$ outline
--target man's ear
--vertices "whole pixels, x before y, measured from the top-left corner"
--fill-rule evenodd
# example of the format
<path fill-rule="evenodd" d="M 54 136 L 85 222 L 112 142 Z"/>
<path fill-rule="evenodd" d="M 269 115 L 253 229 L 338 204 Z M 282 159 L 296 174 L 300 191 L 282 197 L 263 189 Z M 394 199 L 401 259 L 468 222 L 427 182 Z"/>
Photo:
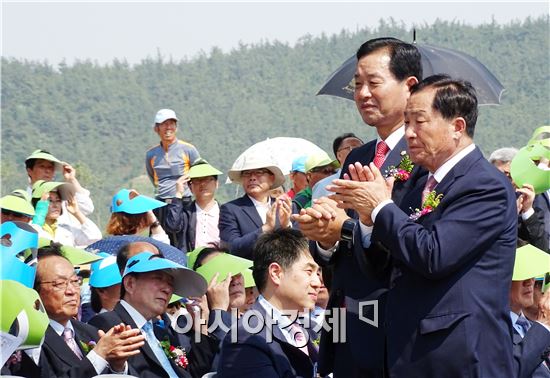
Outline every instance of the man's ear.
<path fill-rule="evenodd" d="M 284 272 L 282 268 L 278 263 L 274 262 L 269 265 L 268 270 L 268 278 L 276 287 L 280 286 Z"/>
<path fill-rule="evenodd" d="M 135 290 L 136 281 L 136 277 L 132 275 L 126 275 L 128 276 L 124 277 L 123 281 L 121 284 L 123 285 L 126 292 L 126 293 L 133 294 Z"/>
<path fill-rule="evenodd" d="M 158 135 L 159 131 L 159 127 L 157 123 L 154 127 L 155 134 L 156 132 Z"/>
<path fill-rule="evenodd" d="M 453 121 L 452 123 L 453 127 L 453 138 L 457 139 L 458 138 L 462 135 L 466 135 L 466 122 L 464 118 L 462 117 L 456 117 Z"/>
<path fill-rule="evenodd" d="M 412 87 L 413 86 L 419 82 L 419 81 L 415 76 L 411 76 L 406 79 L 405 84 L 408 86 L 409 90 L 409 92 Z"/>

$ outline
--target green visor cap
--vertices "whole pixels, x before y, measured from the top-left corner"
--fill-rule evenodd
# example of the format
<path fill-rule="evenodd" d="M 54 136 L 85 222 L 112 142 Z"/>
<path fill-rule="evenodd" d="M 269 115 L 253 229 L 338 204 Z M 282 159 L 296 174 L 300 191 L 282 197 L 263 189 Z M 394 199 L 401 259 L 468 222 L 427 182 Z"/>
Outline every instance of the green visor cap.
<path fill-rule="evenodd" d="M 199 158 L 192 165 L 189 170 L 189 176 L 191 180 L 195 178 L 199 178 L 213 176 L 217 176 L 222 174 L 222 172 L 218 170 L 209 164 L 206 160 Z"/>
<path fill-rule="evenodd" d="M 45 151 L 39 149 L 34 151 L 31 155 L 26 158 L 25 161 L 27 161 L 33 159 L 40 159 L 49 161 L 53 162 L 57 169 L 58 167 L 60 170 L 63 166 L 63 162 L 62 162 L 51 154 Z"/>
<path fill-rule="evenodd" d="M 32 205 L 25 196 L 22 195 L 19 190 L 17 190 L 1 198 L 0 199 L 0 208 L 14 212 L 19 213 L 26 215 L 30 217 L 34 216 L 35 211 Z"/>
<path fill-rule="evenodd" d="M 340 163 L 336 160 L 331 159 L 327 153 L 323 151 L 312 155 L 308 156 L 305 163 L 305 169 L 306 173 L 310 171 L 315 168 L 330 165 L 336 169 L 340 167 Z"/>
<path fill-rule="evenodd" d="M 63 256 L 68 260 L 74 265 L 81 265 L 91 263 L 102 259 L 103 257 L 99 255 L 86 251 L 82 249 L 66 245 L 62 245 L 60 249 Z M 52 240 L 44 238 L 39 238 L 38 244 L 38 248 L 49 246 L 52 242 Z"/>
<path fill-rule="evenodd" d="M 193 269 L 195 263 L 198 256 L 203 249 L 207 248 L 208 247 L 200 246 L 198 247 L 197 247 L 193 250 L 187 253 L 187 267 L 191 269 Z"/>
<path fill-rule="evenodd" d="M 32 198 L 41 198 L 44 193 L 53 191 L 57 190 L 62 200 L 67 200 L 73 198 L 75 193 L 75 189 L 73 185 L 69 183 L 57 182 L 52 181 L 48 182 L 43 180 L 37 180 L 33 185 Z"/>
<path fill-rule="evenodd" d="M 215 274 L 219 273 L 217 280 L 219 283 L 225 279 L 230 272 L 232 276 L 242 273 L 253 265 L 253 261 L 225 253 L 221 253 L 220 255 L 214 257 L 205 264 L 200 266 L 196 271 L 205 278 L 208 283 L 210 283 Z"/>
<path fill-rule="evenodd" d="M 255 281 L 253 277 L 252 271 L 251 269 L 247 269 L 243 271 L 243 273 L 245 288 L 255 287 L 256 286 Z"/>
<path fill-rule="evenodd" d="M 541 276 L 550 271 L 550 255 L 539 249 L 529 244 L 517 249 L 512 280 L 515 281 L 520 281 Z"/>

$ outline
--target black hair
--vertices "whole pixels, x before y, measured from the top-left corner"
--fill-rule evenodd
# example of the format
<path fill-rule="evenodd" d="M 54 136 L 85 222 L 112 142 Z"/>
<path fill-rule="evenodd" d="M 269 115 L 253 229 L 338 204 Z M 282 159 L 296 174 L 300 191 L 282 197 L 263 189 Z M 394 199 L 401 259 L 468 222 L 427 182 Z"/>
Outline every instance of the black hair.
<path fill-rule="evenodd" d="M 273 263 L 277 263 L 284 269 L 290 268 L 294 262 L 298 259 L 301 253 L 309 253 L 308 245 L 308 241 L 300 231 L 289 228 L 284 228 L 269 232 L 261 235 L 255 244 L 253 251 L 253 277 L 260 294 L 265 288 L 267 283 L 269 266 Z"/>
<path fill-rule="evenodd" d="M 90 304 L 92 309 L 95 313 L 99 313 L 101 311 L 102 307 L 101 299 L 98 292 L 98 289 L 94 287 L 90 286 L 91 297 L 90 298 Z"/>
<path fill-rule="evenodd" d="M 419 81 L 422 77 L 422 70 L 421 57 L 420 53 L 415 45 L 405 42 L 395 38 L 385 37 L 368 40 L 361 45 L 356 54 L 357 60 L 359 60 L 365 56 L 382 49 L 386 49 L 389 53 L 390 59 L 389 69 L 392 74 L 397 80 L 402 81 L 411 76 L 416 77 Z"/>
<path fill-rule="evenodd" d="M 33 169 L 35 164 L 36 164 L 37 158 L 33 158 L 31 159 L 27 159 L 25 162 L 26 169 Z M 37 152 L 48 154 L 50 154 L 50 155 L 52 154 L 47 151 L 43 150 L 38 150 Z M 43 158 L 42 160 L 44 160 Z"/>
<path fill-rule="evenodd" d="M 363 144 L 363 141 L 353 133 L 344 133 L 334 139 L 332 147 L 333 149 L 334 156 L 337 157 L 337 153 L 341 145 L 344 140 L 350 138 L 354 138 L 362 142 Z"/>
<path fill-rule="evenodd" d="M 121 247 L 118 251 L 116 255 L 116 262 L 118 267 L 121 274 L 121 276 L 124 271 L 128 260 L 128 255 L 132 244 L 135 243 L 141 242 L 145 242 L 150 243 L 146 240 L 135 240 L 137 241 L 129 242 Z M 159 248 L 159 252 L 158 256 L 160 257 L 164 257 L 162 253 Z M 154 251 L 148 251 L 152 253 Z"/>
<path fill-rule="evenodd" d="M 191 267 L 195 272 L 202 264 L 206 257 L 214 253 L 229 253 L 229 251 L 225 249 L 217 247 L 209 247 L 201 250 L 198 254 L 192 267 Z"/>
<path fill-rule="evenodd" d="M 53 241 L 48 245 L 38 248 L 37 253 L 37 258 L 39 261 L 44 258 L 50 256 L 55 256 L 63 258 L 70 262 L 64 255 L 61 249 L 62 248 L 62 244 Z M 39 291 L 40 282 L 38 274 L 36 274 L 33 289 Z"/>
<path fill-rule="evenodd" d="M 452 79 L 449 75 L 440 74 L 430 76 L 418 83 L 411 88 L 411 95 L 426 89 L 434 88 L 435 92 L 432 105 L 432 109 L 438 112 L 445 120 L 451 120 L 457 117 L 463 117 L 466 123 L 466 134 L 473 139 L 478 113 L 478 102 L 475 90 L 469 81 Z"/>

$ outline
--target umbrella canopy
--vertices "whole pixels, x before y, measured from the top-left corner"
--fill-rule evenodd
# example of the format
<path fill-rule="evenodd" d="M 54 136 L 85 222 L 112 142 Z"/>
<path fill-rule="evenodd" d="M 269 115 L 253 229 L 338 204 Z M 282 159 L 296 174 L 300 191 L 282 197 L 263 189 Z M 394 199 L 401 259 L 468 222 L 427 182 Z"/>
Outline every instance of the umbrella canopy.
<path fill-rule="evenodd" d="M 100 252 L 105 252 L 113 255 L 117 254 L 121 247 L 131 242 L 138 242 L 138 241 L 150 243 L 157 247 L 164 257 L 173 261 L 181 265 L 186 266 L 187 260 L 186 254 L 180 250 L 168 244 L 156 240 L 152 238 L 134 235 L 122 235 L 118 236 L 110 236 L 102 239 L 88 246 L 86 249 L 91 251 L 96 249 Z"/>
<path fill-rule="evenodd" d="M 480 105 L 499 104 L 504 87 L 494 75 L 480 62 L 475 58 L 465 53 L 446 48 L 433 46 L 425 44 L 418 44 L 417 47 L 421 55 L 421 60 L 423 71 L 423 78 L 436 74 L 446 74 L 456 79 L 461 79 L 469 81 L 473 85 L 477 92 L 478 102 Z M 353 100 L 354 89 L 353 80 L 355 72 L 357 60 L 355 55 L 348 59 L 335 71 L 330 76 L 317 95 L 326 94 Z"/>
<path fill-rule="evenodd" d="M 260 156 L 280 168 L 283 174 L 286 175 L 290 173 L 292 166 L 292 161 L 301 156 L 322 152 L 323 150 L 313 143 L 303 138 L 285 137 L 276 137 L 264 140 L 253 145 L 243 152 L 234 162 L 243 161 L 249 156 Z"/>

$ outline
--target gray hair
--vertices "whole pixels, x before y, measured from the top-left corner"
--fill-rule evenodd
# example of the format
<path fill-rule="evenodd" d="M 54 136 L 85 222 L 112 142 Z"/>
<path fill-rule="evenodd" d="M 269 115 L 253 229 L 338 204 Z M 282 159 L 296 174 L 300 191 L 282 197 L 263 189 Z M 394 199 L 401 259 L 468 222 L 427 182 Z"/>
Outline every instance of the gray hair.
<path fill-rule="evenodd" d="M 503 163 L 507 163 L 512 161 L 512 160 L 518 152 L 518 149 L 511 147 L 504 147 L 506 148 L 501 148 L 496 150 L 492 153 L 491 154 L 488 160 L 491 164 L 493 164 L 497 161 L 499 161 Z"/>

